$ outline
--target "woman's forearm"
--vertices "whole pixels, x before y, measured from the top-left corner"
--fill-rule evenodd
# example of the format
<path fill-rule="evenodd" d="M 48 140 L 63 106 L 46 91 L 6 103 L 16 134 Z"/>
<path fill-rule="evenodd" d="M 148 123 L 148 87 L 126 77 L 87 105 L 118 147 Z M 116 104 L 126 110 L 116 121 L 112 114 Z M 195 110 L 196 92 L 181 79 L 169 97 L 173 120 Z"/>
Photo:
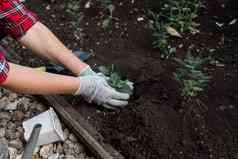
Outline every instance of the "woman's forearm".
<path fill-rule="evenodd" d="M 10 67 L 10 71 L 9 72 L 8 77 L 5 82 L 4 82 L 0 85 L 11 90 L 23 93 L 38 94 L 71 94 L 75 92 L 79 87 L 80 84 L 78 79 L 74 77 L 52 74 L 35 70 L 34 69 L 9 63 Z"/>
<path fill-rule="evenodd" d="M 46 26 L 39 22 L 37 22 L 33 27 L 29 29 L 25 35 L 19 40 L 22 44 L 29 48 L 39 55 L 43 57 L 45 57 L 55 62 L 57 62 L 63 65 L 73 72 L 75 75 L 79 75 L 79 73 L 88 65 L 81 61 L 63 44 Z"/>

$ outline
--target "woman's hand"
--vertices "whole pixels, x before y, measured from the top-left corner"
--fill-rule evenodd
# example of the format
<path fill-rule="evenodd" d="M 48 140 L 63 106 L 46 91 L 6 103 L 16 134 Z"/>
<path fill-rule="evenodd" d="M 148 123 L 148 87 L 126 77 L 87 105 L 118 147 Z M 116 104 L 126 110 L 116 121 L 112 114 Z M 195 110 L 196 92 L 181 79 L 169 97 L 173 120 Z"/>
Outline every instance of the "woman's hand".
<path fill-rule="evenodd" d="M 105 107 L 110 109 L 114 109 L 126 106 L 128 104 L 129 94 L 117 92 L 115 89 L 108 85 L 106 80 L 104 78 L 97 75 L 85 75 L 87 76 L 82 76 L 78 77 L 79 81 L 80 81 L 80 85 L 79 89 L 75 92 L 75 95 L 82 95 L 86 101 L 90 102 L 89 103 L 93 102 L 99 105 L 101 105 Z"/>

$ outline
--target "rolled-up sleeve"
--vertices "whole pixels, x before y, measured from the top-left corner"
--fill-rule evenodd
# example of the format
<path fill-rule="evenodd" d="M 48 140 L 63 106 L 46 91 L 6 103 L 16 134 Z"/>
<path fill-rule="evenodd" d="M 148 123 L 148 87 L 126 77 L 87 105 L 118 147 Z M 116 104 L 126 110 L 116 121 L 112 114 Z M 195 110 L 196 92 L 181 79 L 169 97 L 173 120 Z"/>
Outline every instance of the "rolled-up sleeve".
<path fill-rule="evenodd" d="M 22 3 L 18 0 L 0 0 L 0 25 L 3 32 L 12 36 L 13 38 L 18 39 L 24 35 L 25 35 L 28 30 L 38 21 L 36 14 L 26 8 L 23 3 Z"/>
<path fill-rule="evenodd" d="M 2 47 L 0 45 L 0 84 L 2 83 L 7 79 L 9 70 L 9 65 L 7 61 L 4 56 L 4 52 Z"/>

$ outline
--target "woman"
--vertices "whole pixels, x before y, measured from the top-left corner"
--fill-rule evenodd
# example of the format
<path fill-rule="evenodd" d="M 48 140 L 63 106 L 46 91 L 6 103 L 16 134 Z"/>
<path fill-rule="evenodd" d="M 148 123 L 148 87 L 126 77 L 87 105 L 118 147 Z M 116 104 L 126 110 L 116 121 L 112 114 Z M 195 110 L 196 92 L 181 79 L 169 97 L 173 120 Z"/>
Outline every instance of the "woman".
<path fill-rule="evenodd" d="M 81 61 L 63 44 L 59 40 L 46 26 L 39 22 L 35 14 L 27 9 L 19 0 L 0 0 L 0 39 L 5 35 L 10 35 L 23 45 L 42 57 L 44 57 L 63 65 L 74 73 L 76 77 L 39 72 L 31 68 L 18 65 L 8 62 L 5 58 L 3 52 L 0 48 L 0 86 L 18 92 L 36 94 L 65 94 L 82 95 L 88 102 L 92 102 L 109 108 L 122 107 L 128 104 L 129 95 L 117 91 L 109 86 L 104 78 L 98 75 L 85 63 Z"/>

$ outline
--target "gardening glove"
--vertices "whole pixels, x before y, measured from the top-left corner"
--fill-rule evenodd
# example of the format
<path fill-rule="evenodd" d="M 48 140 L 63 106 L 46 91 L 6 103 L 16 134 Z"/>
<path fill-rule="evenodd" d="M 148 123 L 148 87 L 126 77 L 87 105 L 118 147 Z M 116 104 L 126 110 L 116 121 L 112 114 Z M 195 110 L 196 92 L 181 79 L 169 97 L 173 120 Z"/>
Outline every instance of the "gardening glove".
<path fill-rule="evenodd" d="M 79 77 L 82 76 L 92 75 L 96 75 L 104 78 L 106 81 L 109 80 L 109 77 L 104 75 L 104 74 L 100 72 L 101 73 L 97 73 L 93 71 L 89 65 L 87 66 L 80 72 Z M 128 85 L 131 89 L 132 91 L 134 88 L 134 83 L 129 81 L 127 83 Z"/>
<path fill-rule="evenodd" d="M 89 65 L 87 66 L 80 72 L 79 76 L 85 76 L 92 75 L 96 75 L 96 72 L 93 71 Z"/>
<path fill-rule="evenodd" d="M 90 75 L 86 76 L 82 76 L 78 77 L 78 78 L 80 82 L 80 88 L 73 94 L 78 95 L 82 95 L 86 101 L 90 102 L 89 103 L 93 102 L 99 105 L 101 105 L 109 109 L 115 109 L 123 107 L 127 105 L 128 104 L 129 94 L 117 92 L 115 89 L 108 85 L 107 81 L 103 78 L 99 76 L 95 75 Z"/>

